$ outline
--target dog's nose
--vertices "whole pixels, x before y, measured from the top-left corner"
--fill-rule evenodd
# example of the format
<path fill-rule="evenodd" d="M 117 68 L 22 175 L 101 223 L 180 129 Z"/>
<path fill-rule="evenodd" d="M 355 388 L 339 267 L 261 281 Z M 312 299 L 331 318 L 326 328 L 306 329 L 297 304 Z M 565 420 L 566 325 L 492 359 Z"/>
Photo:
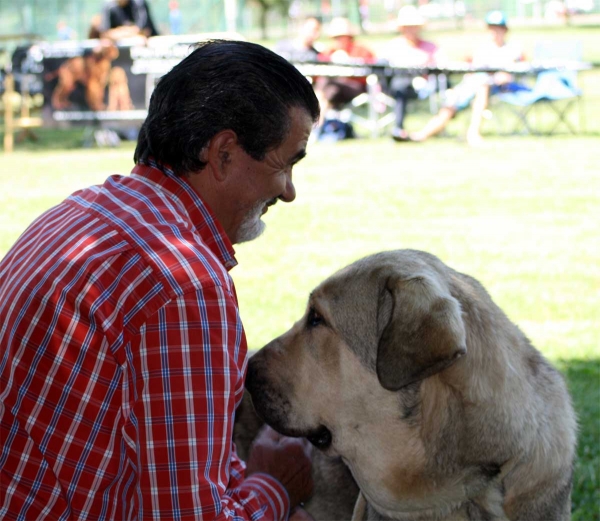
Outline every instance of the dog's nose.
<path fill-rule="evenodd" d="M 313 433 L 306 436 L 309 442 L 317 448 L 321 450 L 325 450 L 331 445 L 332 441 L 332 436 L 331 431 L 322 425 Z"/>

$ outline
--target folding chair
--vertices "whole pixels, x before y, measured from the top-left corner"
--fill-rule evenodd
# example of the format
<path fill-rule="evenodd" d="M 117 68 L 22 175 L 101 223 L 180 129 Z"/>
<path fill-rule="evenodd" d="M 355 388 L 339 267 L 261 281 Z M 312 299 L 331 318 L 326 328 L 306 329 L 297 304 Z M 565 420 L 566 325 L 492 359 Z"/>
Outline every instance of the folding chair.
<path fill-rule="evenodd" d="M 568 115 L 574 105 L 580 101 L 582 93 L 576 83 L 576 72 L 564 70 L 542 71 L 538 76 L 532 90 L 523 90 L 498 94 L 497 99 L 511 106 L 520 124 L 520 128 L 531 134 L 539 135 L 543 134 L 550 135 L 556 132 L 559 126 L 563 125 L 573 134 L 577 134 L 577 130 L 569 120 Z M 531 121 L 532 112 L 541 106 L 548 108 L 553 117 L 545 121 L 545 131 L 540 131 L 540 125 L 534 125 Z"/>
<path fill-rule="evenodd" d="M 370 131 L 370 136 L 374 138 L 379 137 L 394 126 L 396 119 L 395 109 L 396 101 L 393 96 L 388 93 L 387 85 L 376 74 L 372 74 L 367 77 L 367 92 L 360 95 L 353 99 L 350 105 L 351 109 L 351 121 Z M 438 80 L 434 75 L 430 75 L 428 81 L 428 87 L 420 90 L 418 99 L 410 100 L 412 105 L 417 102 L 427 101 L 431 115 L 437 113 L 438 107 L 437 93 L 438 89 Z"/>
<path fill-rule="evenodd" d="M 534 53 L 534 64 L 547 67 L 557 68 L 539 73 L 531 90 L 525 90 L 497 94 L 496 98 L 511 108 L 513 113 L 517 116 L 518 126 L 515 130 L 538 135 L 542 134 L 550 135 L 556 132 L 561 125 L 567 128 L 574 135 L 578 131 L 569 119 L 569 115 L 575 105 L 579 106 L 578 117 L 578 126 L 581 127 L 581 104 L 582 92 L 577 83 L 577 71 L 569 68 L 570 65 L 581 62 L 581 42 L 560 43 L 550 42 L 540 42 L 536 47 Z M 531 123 L 535 114 L 538 124 Z"/>
<path fill-rule="evenodd" d="M 395 119 L 393 111 L 395 104 L 395 100 L 383 91 L 377 75 L 372 74 L 367 77 L 367 92 L 359 95 L 351 101 L 351 121 L 369 130 L 371 137 L 378 137 L 384 132 L 386 128 L 392 125 Z M 366 107 L 366 117 L 361 113 L 360 109 Z"/>

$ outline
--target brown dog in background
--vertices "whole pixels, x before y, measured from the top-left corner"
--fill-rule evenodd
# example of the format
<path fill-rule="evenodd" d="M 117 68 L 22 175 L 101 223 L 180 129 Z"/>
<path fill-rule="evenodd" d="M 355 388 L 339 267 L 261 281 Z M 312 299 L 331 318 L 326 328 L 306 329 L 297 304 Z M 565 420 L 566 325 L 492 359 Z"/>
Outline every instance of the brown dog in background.
<path fill-rule="evenodd" d="M 326 476 L 328 467 L 338 472 L 343 462 L 355 479 L 341 473 L 330 483 L 315 483 L 317 508 L 306 507 L 317 520 L 350 519 L 353 498 L 334 492 L 352 490 L 354 479 L 367 502 L 366 518 L 420 521 L 507 520 L 516 521 L 565 521 L 570 519 L 570 499 L 576 439 L 576 419 L 563 378 L 505 315 L 475 279 L 455 271 L 430 254 L 409 249 L 371 255 L 329 277 L 311 293 L 306 314 L 293 328 L 264 347 L 250 359 L 247 386 L 258 413 L 275 429 L 290 436 L 305 436 L 332 460 L 319 459 L 317 473 Z M 246 412 L 240 416 L 237 434 L 244 430 Z M 319 497 L 327 486 L 326 499 Z"/>
<path fill-rule="evenodd" d="M 85 87 L 85 99 L 89 109 L 93 111 L 105 110 L 104 98 L 112 62 L 120 55 L 117 47 L 111 42 L 107 40 L 102 40 L 91 51 L 83 56 L 77 56 L 67 60 L 55 71 L 45 75 L 45 80 L 49 81 L 57 77 L 58 81 L 52 93 L 51 104 L 55 110 L 62 110 L 70 108 L 72 104 L 69 97 L 76 87 L 78 83 Z"/>

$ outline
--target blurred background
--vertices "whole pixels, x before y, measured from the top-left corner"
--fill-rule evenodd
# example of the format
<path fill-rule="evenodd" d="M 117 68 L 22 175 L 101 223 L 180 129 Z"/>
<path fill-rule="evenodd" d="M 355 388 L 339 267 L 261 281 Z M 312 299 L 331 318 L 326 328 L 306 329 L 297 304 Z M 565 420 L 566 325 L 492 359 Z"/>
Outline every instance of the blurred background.
<path fill-rule="evenodd" d="M 325 23 L 335 17 L 344 16 L 356 23 L 363 21 L 363 29 L 376 33 L 384 33 L 390 30 L 400 7 L 406 3 L 401 0 L 178 0 L 178 9 L 186 15 L 181 19 L 180 29 L 182 33 L 197 33 L 221 31 L 237 31 L 252 39 L 279 38 L 291 33 L 302 18 L 309 15 L 320 15 Z M 418 4 L 431 23 L 432 28 L 468 28 L 482 19 L 490 9 L 500 9 L 508 15 L 515 26 L 599 24 L 600 20 L 600 2 L 594 0 L 420 0 Z M 57 25 L 63 22 L 72 29 L 74 38 L 83 38 L 87 35 L 91 19 L 101 10 L 103 0 L 0 0 L 0 34 L 17 34 L 26 33 L 46 39 L 58 39 Z M 172 9 L 173 0 L 150 0 L 149 5 L 159 32 L 167 35 L 170 31 L 169 14 Z"/>

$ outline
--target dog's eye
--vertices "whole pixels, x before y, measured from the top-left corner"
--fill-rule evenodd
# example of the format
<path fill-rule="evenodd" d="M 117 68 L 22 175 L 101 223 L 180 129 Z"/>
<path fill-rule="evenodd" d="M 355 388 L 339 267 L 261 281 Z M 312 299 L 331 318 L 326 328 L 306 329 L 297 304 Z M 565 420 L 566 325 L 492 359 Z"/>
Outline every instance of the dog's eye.
<path fill-rule="evenodd" d="M 307 323 L 308 327 L 316 327 L 320 325 L 324 324 L 324 319 L 314 308 L 310 307 L 307 319 Z"/>

